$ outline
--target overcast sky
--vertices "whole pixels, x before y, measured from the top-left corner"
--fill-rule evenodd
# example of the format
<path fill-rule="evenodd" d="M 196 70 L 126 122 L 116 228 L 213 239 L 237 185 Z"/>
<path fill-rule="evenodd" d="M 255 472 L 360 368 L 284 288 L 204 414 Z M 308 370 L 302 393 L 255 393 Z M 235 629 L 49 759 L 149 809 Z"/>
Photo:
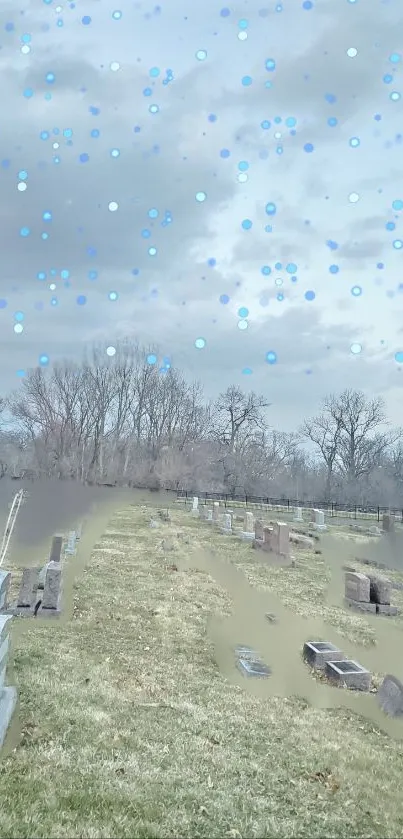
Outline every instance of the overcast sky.
<path fill-rule="evenodd" d="M 265 394 L 272 405 L 269 416 L 271 424 L 289 431 L 315 410 L 326 393 L 352 386 L 385 398 L 392 423 L 401 424 L 402 367 L 394 356 L 403 350 L 403 144 L 403 8 L 400 0 L 306 0 L 240 2 L 224 7 L 224 0 L 145 2 L 94 0 L 7 3 L 0 0 L 0 68 L 2 80 L 2 118 L 0 128 L 0 209 L 1 275 L 0 304 L 1 390 L 18 387 L 24 370 L 65 357 L 78 360 L 91 342 L 101 343 L 109 360 L 119 339 L 131 337 L 148 346 L 159 344 L 159 365 L 166 359 L 203 383 L 208 398 L 233 383 Z"/>

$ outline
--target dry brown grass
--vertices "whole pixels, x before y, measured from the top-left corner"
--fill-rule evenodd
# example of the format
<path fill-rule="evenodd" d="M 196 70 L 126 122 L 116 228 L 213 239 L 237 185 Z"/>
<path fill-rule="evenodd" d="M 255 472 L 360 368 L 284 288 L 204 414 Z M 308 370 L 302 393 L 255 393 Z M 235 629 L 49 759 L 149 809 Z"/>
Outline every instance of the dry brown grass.
<path fill-rule="evenodd" d="M 209 614 L 230 612 L 231 600 L 206 574 L 173 570 L 176 556 L 191 549 L 185 538 L 193 539 L 193 546 L 215 538 L 182 512 L 173 512 L 174 525 L 162 524 L 158 530 L 148 528 L 149 514 L 133 508 L 115 516 L 75 590 L 74 619 L 65 626 L 35 624 L 24 634 L 16 633 L 14 650 L 21 707 L 22 741 L 0 766 L 0 837 L 290 837 L 391 837 L 403 835 L 403 800 L 400 793 L 403 768 L 403 745 L 388 738 L 364 720 L 344 711 L 317 711 L 298 699 L 258 699 L 226 681 L 219 673 L 205 629 Z M 231 551 L 232 559 L 255 584 L 262 585 L 261 572 L 252 566 L 250 546 L 228 544 L 221 549 Z M 309 603 L 311 561 L 307 557 L 296 574 L 304 603 Z M 315 599 L 320 597 L 327 576 L 315 558 Z M 163 555 L 161 539 L 181 530 L 173 551 Z M 285 595 L 290 606 L 295 603 L 291 582 Z M 274 568 L 270 579 L 275 588 L 277 572 Z"/>

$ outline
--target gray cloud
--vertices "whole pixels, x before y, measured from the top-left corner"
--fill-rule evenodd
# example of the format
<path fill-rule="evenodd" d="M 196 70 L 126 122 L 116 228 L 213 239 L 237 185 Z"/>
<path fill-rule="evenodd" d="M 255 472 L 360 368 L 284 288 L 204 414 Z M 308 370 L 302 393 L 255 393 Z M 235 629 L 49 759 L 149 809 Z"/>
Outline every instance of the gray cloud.
<path fill-rule="evenodd" d="M 247 41 L 239 42 L 236 22 L 246 14 L 241 4 L 226 20 L 210 0 L 191 10 L 179 0 L 172 15 L 133 5 L 118 23 L 98 4 L 93 4 L 91 26 L 81 26 L 82 10 L 27 3 L 22 16 L 11 6 L 0 8 L 0 66 L 6 81 L 1 146 L 0 189 L 1 296 L 9 305 L 0 309 L 1 388 L 17 385 L 16 371 L 36 365 L 39 354 L 48 353 L 52 362 L 63 357 L 79 358 L 93 339 L 106 346 L 126 336 L 158 347 L 213 395 L 232 382 L 269 392 L 274 423 L 291 428 L 318 405 L 323 394 L 349 385 L 394 394 L 398 379 L 392 353 L 383 356 L 369 324 L 394 341 L 400 328 L 395 307 L 380 285 L 366 309 L 348 295 L 356 273 L 372 270 L 380 259 L 387 263 L 386 287 L 398 269 L 399 254 L 393 252 L 382 214 L 391 205 L 400 173 L 392 151 L 377 157 L 377 178 L 370 155 L 398 131 L 398 108 L 387 108 L 389 88 L 382 81 L 402 18 L 400 10 L 387 6 L 320 3 L 308 14 L 298 6 L 263 17 L 251 10 Z M 237 312 L 242 305 L 250 310 L 248 330 L 239 330 Z M 362 151 L 348 148 L 348 135 L 352 125 L 362 140 Z M 283 268 L 287 262 L 297 262 L 298 283 L 293 285 Z M 328 265 L 342 261 L 341 281 L 329 279 Z M 21 55 L 22 34 L 32 33 L 32 53 Z M 360 339 L 365 347 L 361 358 L 352 358 L 349 344 Z M 15 312 L 24 312 L 24 333 L 14 333 Z M 27 191 L 17 191 L 20 170 L 28 171 Z M 275 278 L 282 277 L 286 301 L 278 302 Z M 278 355 L 278 365 L 266 365 L 265 353 L 272 348 Z M 347 196 L 355 189 L 363 195 L 360 204 L 352 207 Z M 270 55 L 278 62 L 275 74 L 267 73 L 264 65 Z M 284 123 L 288 116 L 297 118 L 295 137 Z M 163 86 L 166 69 L 172 68 L 176 80 Z M 304 299 L 307 288 L 318 292 L 313 304 Z M 196 61 L 196 50 L 207 49 L 207 62 Z M 249 73 L 254 78 L 251 87 L 242 87 L 241 78 Z M 272 218 L 264 209 L 269 200 L 278 206 Z M 207 348 L 198 352 L 193 342 L 204 336 Z M 350 45 L 360 50 L 355 60 L 345 56 Z M 160 65 L 161 75 L 153 81 L 149 69 Z M 263 278 L 260 267 L 270 264 L 273 274 Z M 242 219 L 252 219 L 252 231 L 242 230 Z M 303 152 L 305 142 L 315 143 L 314 154 Z M 340 245 L 334 253 L 325 244 L 330 238 Z M 340 121 L 334 129 L 326 121 L 333 114 Z M 30 100 L 22 95 L 27 86 L 35 91 Z M 116 213 L 107 209 L 111 200 L 120 204 Z M 374 123 L 373 114 L 383 111 L 383 122 Z M 242 179 L 242 160 L 247 162 L 247 181 Z M 204 190 L 206 202 L 196 202 L 195 195 Z M 153 102 L 161 108 L 154 116 L 148 110 Z M 225 292 L 231 299 L 226 307 L 219 302 Z M 272 121 L 270 131 L 260 127 L 264 119 Z M 55 74 L 55 84 L 45 82 L 49 71 Z M 158 208 L 158 219 L 147 216 L 151 208 Z M 122 65 L 116 73 L 109 68 L 114 60 Z M 324 99 L 329 92 L 337 97 L 333 104 Z M 86 305 L 76 305 L 80 294 L 87 298 Z M 31 229 L 28 237 L 19 236 L 22 227 Z M 119 293 L 116 302 L 108 299 L 111 290 Z M 65 21 L 62 29 L 55 26 L 58 15 Z M 150 245 L 158 249 L 155 258 L 148 254 Z M 42 217 L 47 210 L 53 215 L 50 223 Z M 3 29 L 12 20 L 14 33 Z M 173 220 L 162 226 L 167 211 Z M 380 185 L 384 191 L 375 205 Z M 62 135 L 70 127 L 72 138 Z"/>

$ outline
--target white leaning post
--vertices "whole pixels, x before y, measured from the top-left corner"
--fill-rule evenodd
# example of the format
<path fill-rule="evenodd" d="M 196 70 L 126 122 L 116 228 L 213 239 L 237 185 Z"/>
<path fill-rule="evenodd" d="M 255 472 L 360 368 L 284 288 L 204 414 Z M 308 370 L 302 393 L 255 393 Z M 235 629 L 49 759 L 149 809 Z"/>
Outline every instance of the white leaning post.
<path fill-rule="evenodd" d="M 27 495 L 22 488 L 15 496 L 12 503 L 6 524 L 0 549 L 0 566 L 2 565 L 8 550 L 11 538 L 19 511 L 23 500 Z"/>

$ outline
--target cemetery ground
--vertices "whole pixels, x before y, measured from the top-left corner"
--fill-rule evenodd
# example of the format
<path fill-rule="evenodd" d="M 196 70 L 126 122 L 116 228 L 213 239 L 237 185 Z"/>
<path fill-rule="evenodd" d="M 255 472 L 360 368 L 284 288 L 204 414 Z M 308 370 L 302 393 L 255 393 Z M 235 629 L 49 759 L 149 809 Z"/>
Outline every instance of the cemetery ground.
<path fill-rule="evenodd" d="M 321 555 L 293 548 L 297 561 L 295 569 L 273 568 L 258 560 L 250 545 L 221 535 L 187 513 L 174 508 L 171 524 L 159 520 L 155 511 L 132 507 L 114 515 L 73 588 L 73 616 L 65 622 L 12 621 L 14 676 L 19 692 L 21 737 L 0 762 L 0 837 L 8 837 L 282 837 L 391 837 L 403 835 L 403 801 L 400 790 L 403 767 L 403 741 L 393 740 L 364 718 L 343 709 L 317 709 L 295 696 L 256 697 L 221 676 L 206 629 L 210 615 L 231 613 L 231 597 L 208 576 L 186 565 L 188 557 L 199 549 L 213 548 L 217 558 L 235 564 L 255 587 L 274 589 L 290 611 L 323 613 L 340 635 L 366 645 L 373 643 L 373 630 L 363 616 L 335 610 L 325 603 L 327 572 Z M 160 526 L 150 529 L 150 515 Z"/>

